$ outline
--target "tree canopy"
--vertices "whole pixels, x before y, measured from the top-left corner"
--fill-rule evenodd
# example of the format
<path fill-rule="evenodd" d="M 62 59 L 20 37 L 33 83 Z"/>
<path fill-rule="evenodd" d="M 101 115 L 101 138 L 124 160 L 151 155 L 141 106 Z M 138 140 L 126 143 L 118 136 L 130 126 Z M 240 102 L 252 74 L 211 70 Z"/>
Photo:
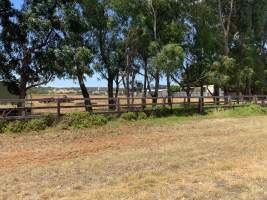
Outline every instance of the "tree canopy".
<path fill-rule="evenodd" d="M 158 97 L 158 91 L 160 87 L 160 80 L 165 80 L 170 96 L 172 91 L 171 84 L 175 82 L 180 88 L 189 92 L 191 87 L 202 87 L 206 85 L 213 85 L 224 90 L 226 95 L 230 92 L 239 94 L 267 94 L 267 0 L 188 0 L 184 1 L 162 0 L 82 0 L 76 1 L 52 0 L 24 0 L 21 9 L 15 9 L 10 0 L 0 0 L 0 79 L 16 84 L 20 92 L 20 98 L 25 98 L 30 88 L 48 83 L 56 78 L 70 78 L 78 81 L 84 98 L 90 99 L 86 86 L 85 79 L 90 85 L 90 77 L 94 72 L 107 81 L 110 103 L 114 103 L 114 98 L 118 95 L 119 87 L 123 84 L 128 97 L 136 90 L 142 90 L 144 98 L 148 93 L 154 97 Z"/>

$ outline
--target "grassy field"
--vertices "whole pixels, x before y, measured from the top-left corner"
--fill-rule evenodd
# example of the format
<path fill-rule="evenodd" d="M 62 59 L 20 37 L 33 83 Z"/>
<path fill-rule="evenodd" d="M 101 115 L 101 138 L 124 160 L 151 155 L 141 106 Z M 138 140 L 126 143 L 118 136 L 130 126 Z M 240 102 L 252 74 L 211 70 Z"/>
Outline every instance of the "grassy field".
<path fill-rule="evenodd" d="M 172 117 L 133 122 L 113 122 L 103 127 L 86 130 L 59 131 L 55 128 L 39 133 L 32 133 L 17 135 L 0 135 L 0 199 L 23 199 L 27 200 L 46 199 L 67 199 L 71 200 L 92 199 L 102 200 L 119 199 L 155 200 L 159 199 L 170 200 L 193 200 L 220 199 L 225 200 L 238 199 L 251 200 L 255 199 L 263 200 L 267 198 L 267 116 L 230 117 L 214 114 L 213 116 L 199 117 Z"/>

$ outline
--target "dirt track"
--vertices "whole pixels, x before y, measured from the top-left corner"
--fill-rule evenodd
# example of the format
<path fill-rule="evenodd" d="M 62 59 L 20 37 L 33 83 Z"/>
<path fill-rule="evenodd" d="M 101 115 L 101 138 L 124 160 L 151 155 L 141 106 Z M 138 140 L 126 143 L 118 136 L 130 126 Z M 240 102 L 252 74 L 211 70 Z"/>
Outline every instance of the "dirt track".
<path fill-rule="evenodd" d="M 0 146 L 0 169 L 7 168 L 13 168 L 25 166 L 43 165 L 48 164 L 52 162 L 73 159 L 103 151 L 110 149 L 119 149 L 125 146 L 135 146 L 144 145 L 145 141 L 150 140 L 150 145 L 154 145 L 158 143 L 167 142 L 172 136 L 165 137 L 161 137 L 161 134 L 153 134 L 145 135 L 137 137 L 129 134 L 110 137 L 93 138 L 88 136 L 84 136 L 68 137 L 70 136 L 67 132 L 67 135 L 59 135 L 56 137 L 52 137 L 49 135 L 34 135 L 32 139 L 30 135 L 22 136 L 2 136 Z M 127 127 L 123 127 L 120 131 L 128 129 Z"/>

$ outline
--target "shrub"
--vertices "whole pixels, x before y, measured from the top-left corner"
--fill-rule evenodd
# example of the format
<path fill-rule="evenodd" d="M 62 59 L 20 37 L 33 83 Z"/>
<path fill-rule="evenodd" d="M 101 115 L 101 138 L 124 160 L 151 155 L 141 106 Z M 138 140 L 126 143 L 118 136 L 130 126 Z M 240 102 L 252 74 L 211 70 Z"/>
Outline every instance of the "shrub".
<path fill-rule="evenodd" d="M 44 118 L 46 126 L 50 127 L 50 126 L 54 125 L 54 124 L 56 121 L 55 117 L 51 114 L 48 115 Z"/>
<path fill-rule="evenodd" d="M 0 133 L 4 133 L 7 125 L 8 123 L 8 122 L 4 120 L 0 120 Z"/>
<path fill-rule="evenodd" d="M 143 112 L 139 112 L 138 115 L 137 119 L 140 120 L 148 119 L 147 118 L 147 114 Z"/>
<path fill-rule="evenodd" d="M 28 131 L 36 131 L 43 130 L 47 128 L 47 121 L 44 119 L 33 119 L 29 121 L 25 124 L 25 130 Z"/>
<path fill-rule="evenodd" d="M 101 115 L 95 115 L 88 112 L 83 112 L 85 113 L 71 113 L 64 116 L 60 123 L 61 127 L 64 128 L 70 128 L 68 127 L 75 128 L 89 128 L 95 126 L 101 126 L 106 124 L 108 120 L 107 119 L 105 116 Z"/>
<path fill-rule="evenodd" d="M 168 116 L 172 114 L 172 110 L 170 108 L 166 107 L 156 107 L 158 108 L 154 108 L 151 113 L 151 116 L 154 117 L 164 117 Z"/>
<path fill-rule="evenodd" d="M 133 121 L 137 120 L 137 114 L 133 112 L 126 112 L 128 113 L 124 113 L 121 115 L 121 119 L 128 121 Z"/>
<path fill-rule="evenodd" d="M 24 121 L 15 121 L 13 122 L 9 122 L 6 126 L 4 130 L 6 132 L 15 133 L 19 133 L 23 132 L 26 128 L 26 122 Z"/>

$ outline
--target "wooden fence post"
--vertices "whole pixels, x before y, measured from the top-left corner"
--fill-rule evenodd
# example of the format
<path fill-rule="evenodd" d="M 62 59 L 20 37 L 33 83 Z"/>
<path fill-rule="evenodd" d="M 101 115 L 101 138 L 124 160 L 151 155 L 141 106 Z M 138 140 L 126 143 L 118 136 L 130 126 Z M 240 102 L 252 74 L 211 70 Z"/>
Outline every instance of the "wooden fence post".
<path fill-rule="evenodd" d="M 61 115 L 60 100 L 61 99 L 57 99 L 57 117 L 59 118 Z"/>
<path fill-rule="evenodd" d="M 202 97 L 199 97 L 198 108 L 199 113 L 202 113 L 203 111 L 203 104 Z"/>
<path fill-rule="evenodd" d="M 116 101 L 116 110 L 118 113 L 121 112 L 120 101 L 120 100 L 117 96 Z"/>

